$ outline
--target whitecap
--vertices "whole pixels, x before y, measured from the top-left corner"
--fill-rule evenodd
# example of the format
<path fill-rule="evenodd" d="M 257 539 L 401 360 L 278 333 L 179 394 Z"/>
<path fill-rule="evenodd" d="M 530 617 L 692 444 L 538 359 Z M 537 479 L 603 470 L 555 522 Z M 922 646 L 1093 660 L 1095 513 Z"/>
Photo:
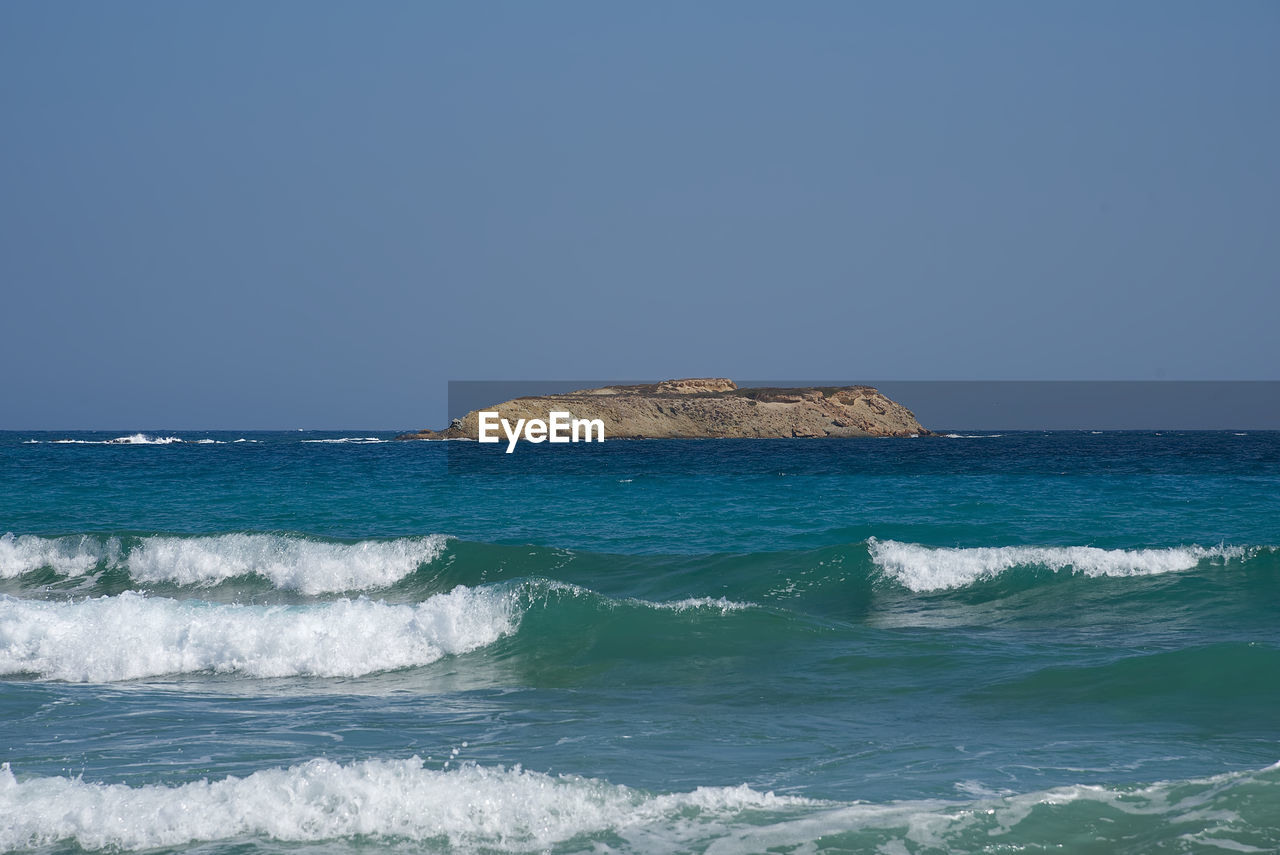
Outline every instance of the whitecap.
<path fill-rule="evenodd" d="M 18 779 L 8 763 L 0 765 L 0 850 L 8 851 L 70 843 L 87 850 L 142 850 L 219 841 L 270 840 L 285 843 L 354 840 L 381 845 L 415 843 L 450 851 L 531 852 L 566 851 L 742 853 L 772 851 L 982 851 L 1026 848 L 1032 817 L 1047 831 L 1069 826 L 1094 839 L 1120 844 L 1140 821 L 1149 844 L 1194 841 L 1237 851 L 1271 851 L 1277 841 L 1270 790 L 1276 786 L 1275 768 L 1131 787 L 1071 785 L 1017 794 L 982 795 L 965 799 L 912 799 L 882 803 L 824 801 L 736 786 L 704 786 L 685 792 L 654 793 L 597 779 L 467 763 L 450 770 L 432 769 L 416 756 L 404 759 L 374 758 L 342 764 L 324 758 L 215 780 L 204 779 L 170 786 L 95 783 L 76 776 Z M 1117 819 L 1129 819 L 1128 829 L 1116 826 Z"/>
<path fill-rule="evenodd" d="M 102 539 L 89 535 L 48 538 L 31 535 L 16 536 L 10 532 L 0 536 L 0 578 L 12 578 L 47 567 L 64 576 L 84 575 L 92 571 L 101 563 L 116 564 L 122 559 L 122 548 L 118 538 Z"/>
<path fill-rule="evenodd" d="M 137 593 L 65 602 L 26 600 L 0 594 L 0 675 L 34 674 L 46 679 L 95 683 L 210 672 L 256 678 L 304 677 L 351 677 L 430 664 L 443 657 L 482 648 L 515 631 L 521 618 L 514 591 L 493 587 L 474 589 L 461 586 L 415 605 L 377 602 L 361 598 L 301 606 L 228 605 L 150 597 Z"/>
<path fill-rule="evenodd" d="M 106 441 L 106 444 L 145 445 L 165 445 L 169 444 L 180 443 L 185 441 L 175 436 L 151 436 L 141 433 L 119 437 Z"/>
<path fill-rule="evenodd" d="M 104 440 L 88 440 L 69 438 L 50 440 L 51 444 L 65 445 L 69 444 L 86 445 L 166 445 L 185 442 L 181 438 L 174 436 L 152 436 L 142 433 L 137 433 Z"/>
<path fill-rule="evenodd" d="M 276 587 L 312 594 L 365 590 L 389 586 L 441 556 L 448 540 L 443 534 L 349 543 L 322 541 L 294 535 L 243 533 L 190 537 L 152 536 L 142 538 L 126 551 L 118 537 L 103 538 L 86 535 L 52 538 L 8 533 L 0 537 L 0 578 L 12 578 L 46 567 L 63 576 L 86 575 L 100 569 L 126 569 L 135 582 L 166 582 L 183 585 L 210 585 L 250 574 L 266 578 Z"/>
<path fill-rule="evenodd" d="M 127 556 L 126 567 L 136 581 L 164 581 L 190 585 L 209 584 L 248 574 L 263 576 L 276 586 L 310 594 L 362 590 L 389 586 L 441 556 L 448 540 L 443 535 L 338 543 L 281 535 L 239 533 L 201 537 L 148 537 Z"/>
<path fill-rule="evenodd" d="M 1070 570 L 1085 576 L 1138 576 L 1190 570 L 1207 560 L 1242 559 L 1252 553 L 1251 548 L 1225 545 L 1215 547 L 1189 546 L 1153 549 L 1105 549 L 1087 546 L 936 547 L 871 538 L 868 543 L 871 559 L 888 577 L 911 590 L 919 592 L 956 588 L 994 577 L 1012 568 L 1026 566 L 1047 568 L 1054 571 Z"/>
<path fill-rule="evenodd" d="M 329 444 L 341 444 L 345 443 L 364 444 L 376 444 L 389 442 L 389 440 L 376 437 L 342 437 L 340 438 L 314 439 L 305 439 L 300 441 L 304 443 Z"/>
<path fill-rule="evenodd" d="M 79 778 L 45 777 L 18 782 L 8 764 L 0 766 L 0 812 L 10 818 L 0 830 L 0 849 L 9 850 L 72 841 L 84 849 L 182 847 L 198 842 L 259 837 L 278 841 L 303 842 L 361 837 L 421 841 L 447 840 L 450 850 L 541 851 L 585 834 L 612 832 L 652 841 L 646 848 L 662 849 L 658 838 L 724 830 L 722 824 L 745 812 L 782 811 L 819 804 L 806 799 L 759 792 L 748 787 L 702 787 L 687 793 L 656 795 L 599 780 L 469 764 L 447 771 L 429 769 L 415 756 L 408 759 L 371 759 L 344 765 L 320 758 L 285 769 L 270 769 L 214 781 L 203 780 L 170 787 L 90 783 Z"/>

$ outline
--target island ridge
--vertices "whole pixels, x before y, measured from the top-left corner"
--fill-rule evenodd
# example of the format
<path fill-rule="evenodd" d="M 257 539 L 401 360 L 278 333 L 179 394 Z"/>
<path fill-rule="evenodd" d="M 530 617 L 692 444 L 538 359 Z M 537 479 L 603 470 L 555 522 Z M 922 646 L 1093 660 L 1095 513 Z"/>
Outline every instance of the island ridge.
<path fill-rule="evenodd" d="M 521 397 L 484 408 L 485 412 L 496 411 L 505 419 L 546 419 L 551 411 L 569 411 L 574 418 L 603 420 L 606 438 L 769 438 L 818 437 L 908 437 L 929 435 L 910 410 L 868 386 L 739 388 L 732 380 L 721 378 L 687 378 L 642 385 L 602 387 L 552 395 Z M 395 437 L 400 440 L 478 439 L 479 411 L 471 411 L 440 432 L 427 429 Z"/>

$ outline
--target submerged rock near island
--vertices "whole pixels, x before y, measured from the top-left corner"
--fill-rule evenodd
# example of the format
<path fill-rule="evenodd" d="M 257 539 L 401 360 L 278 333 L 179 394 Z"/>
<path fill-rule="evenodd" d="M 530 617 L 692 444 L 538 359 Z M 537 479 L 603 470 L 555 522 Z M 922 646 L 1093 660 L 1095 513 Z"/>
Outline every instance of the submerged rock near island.
<path fill-rule="evenodd" d="M 602 419 L 607 439 L 677 438 L 903 437 L 929 435 L 910 410 L 868 386 L 739 388 L 732 380 L 721 378 L 687 378 L 642 385 L 604 387 L 551 395 L 523 397 L 495 404 L 483 411 L 498 411 L 503 419 L 547 419 L 550 411 L 567 411 L 579 419 Z M 427 429 L 395 437 L 402 440 L 477 439 L 480 411 L 471 411 L 441 432 Z"/>

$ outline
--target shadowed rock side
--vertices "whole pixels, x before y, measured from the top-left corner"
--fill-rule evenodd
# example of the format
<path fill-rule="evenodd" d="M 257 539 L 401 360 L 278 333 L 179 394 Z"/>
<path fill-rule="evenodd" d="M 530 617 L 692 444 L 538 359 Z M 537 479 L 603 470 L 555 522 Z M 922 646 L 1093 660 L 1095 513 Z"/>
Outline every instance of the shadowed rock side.
<path fill-rule="evenodd" d="M 549 411 L 568 411 L 575 419 L 603 419 L 606 438 L 753 438 L 906 436 L 929 435 L 909 410 L 867 386 L 792 388 L 738 388 L 731 379 L 695 379 L 668 380 L 657 384 L 606 387 L 545 396 L 523 397 L 486 407 L 514 425 L 517 419 L 547 419 Z M 402 440 L 476 439 L 478 435 L 478 411 L 472 411 L 443 431 L 424 430 L 396 437 Z"/>

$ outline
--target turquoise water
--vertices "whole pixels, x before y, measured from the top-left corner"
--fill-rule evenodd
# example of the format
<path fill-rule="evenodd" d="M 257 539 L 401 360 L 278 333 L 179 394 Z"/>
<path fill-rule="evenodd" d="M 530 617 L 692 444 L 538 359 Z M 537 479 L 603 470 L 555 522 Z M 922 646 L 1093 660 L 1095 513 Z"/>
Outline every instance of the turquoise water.
<path fill-rule="evenodd" d="M 468 443 L 392 443 L 387 433 L 145 433 L 0 433 L 0 820 L 0 851 L 148 850 L 222 852 L 383 849 L 436 852 L 1274 852 L 1280 838 L 1280 433 L 986 433 L 908 440 L 651 441 L 563 447 L 521 445 L 514 455 Z"/>

